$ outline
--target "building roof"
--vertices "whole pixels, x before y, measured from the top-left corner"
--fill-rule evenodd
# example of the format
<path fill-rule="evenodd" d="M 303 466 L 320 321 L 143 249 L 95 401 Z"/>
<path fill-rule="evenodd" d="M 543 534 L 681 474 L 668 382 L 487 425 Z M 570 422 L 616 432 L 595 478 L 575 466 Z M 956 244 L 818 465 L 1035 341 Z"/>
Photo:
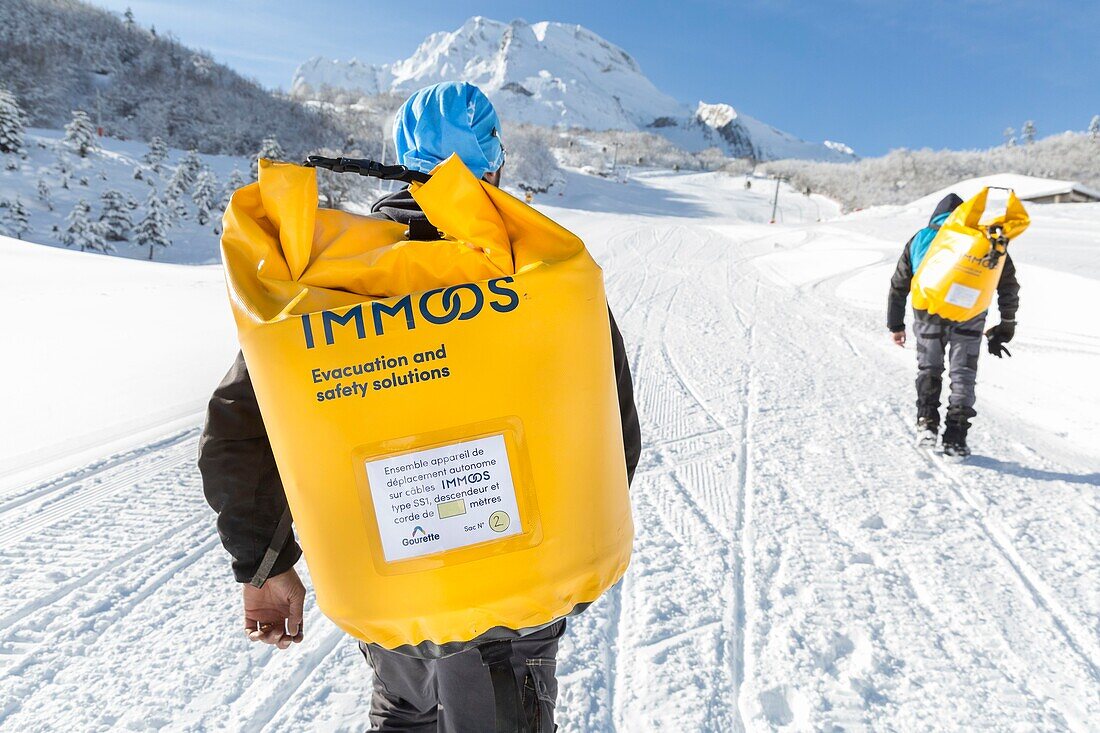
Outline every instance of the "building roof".
<path fill-rule="evenodd" d="M 914 201 L 912 205 L 922 209 L 934 207 L 936 203 L 949 193 L 955 193 L 965 200 L 975 195 L 984 187 L 989 186 L 1011 188 L 1021 200 L 1025 201 L 1063 194 L 1068 194 L 1074 191 L 1100 201 L 1100 191 L 1083 185 L 1078 182 L 1045 178 L 1011 173 L 986 176 L 964 180 Z"/>

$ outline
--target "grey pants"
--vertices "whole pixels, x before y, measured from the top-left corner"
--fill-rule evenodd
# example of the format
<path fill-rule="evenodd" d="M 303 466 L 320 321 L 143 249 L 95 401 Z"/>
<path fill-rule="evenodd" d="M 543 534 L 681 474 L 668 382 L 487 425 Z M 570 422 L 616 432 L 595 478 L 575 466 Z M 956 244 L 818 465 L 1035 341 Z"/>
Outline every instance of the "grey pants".
<path fill-rule="evenodd" d="M 495 699 L 489 672 L 476 648 L 437 660 L 410 657 L 373 645 L 360 644 L 360 648 L 374 670 L 374 681 L 370 715 L 371 731 L 396 731 L 422 733 L 495 733 Z M 513 642 L 512 667 L 522 699 L 522 707 L 533 733 L 549 733 L 554 730 L 554 710 L 557 695 L 556 658 L 559 640 L 565 629 L 565 620 Z"/>
<path fill-rule="evenodd" d="M 946 354 L 950 364 L 950 395 L 948 399 L 947 421 L 965 422 L 974 416 L 976 370 L 982 346 L 982 337 L 986 316 L 984 312 L 965 322 L 954 322 L 921 312 L 914 312 L 913 328 L 918 360 L 918 375 L 916 381 L 918 416 L 939 419 L 940 398 Z"/>

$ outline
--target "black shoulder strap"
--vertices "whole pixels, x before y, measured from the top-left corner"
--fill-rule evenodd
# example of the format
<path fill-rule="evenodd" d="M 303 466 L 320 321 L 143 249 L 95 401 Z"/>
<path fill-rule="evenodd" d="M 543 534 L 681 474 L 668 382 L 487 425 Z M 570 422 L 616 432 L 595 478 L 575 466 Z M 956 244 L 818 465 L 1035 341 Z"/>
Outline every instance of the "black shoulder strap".
<path fill-rule="evenodd" d="M 499 640 L 481 644 L 477 647 L 484 665 L 488 667 L 493 687 L 495 706 L 495 733 L 526 733 L 529 729 L 523 714 L 521 698 L 511 660 L 513 650 L 511 640 Z"/>
<path fill-rule="evenodd" d="M 310 167 L 318 167 L 327 169 L 337 173 L 353 173 L 363 176 L 375 177 L 384 180 L 395 180 L 407 183 L 424 183 L 430 180 L 430 175 L 419 171 L 411 170 L 401 165 L 391 165 L 387 166 L 375 161 L 367 159 L 356 159 L 343 157 L 333 158 L 316 155 L 309 155 L 303 165 Z"/>
<path fill-rule="evenodd" d="M 257 570 L 250 582 L 251 585 L 257 588 L 262 588 L 285 545 L 290 536 L 292 525 L 292 519 L 289 507 L 287 507 L 281 517 L 269 546 L 265 553 Z"/>
<path fill-rule="evenodd" d="M 411 241 L 435 241 L 441 239 L 440 231 L 430 221 L 425 218 L 414 218 L 409 221 L 409 227 L 405 234 L 407 239 Z"/>

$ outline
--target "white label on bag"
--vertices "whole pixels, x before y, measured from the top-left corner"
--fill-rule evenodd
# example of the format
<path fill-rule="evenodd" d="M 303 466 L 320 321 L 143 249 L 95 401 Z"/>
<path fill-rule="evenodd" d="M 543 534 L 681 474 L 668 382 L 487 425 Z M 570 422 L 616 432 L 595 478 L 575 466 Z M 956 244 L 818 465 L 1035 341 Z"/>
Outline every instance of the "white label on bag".
<path fill-rule="evenodd" d="M 980 294 L 980 290 L 952 282 L 945 296 L 945 301 L 950 304 L 965 308 L 970 308 L 976 303 Z"/>
<path fill-rule="evenodd" d="M 365 465 L 384 555 L 387 562 L 429 555 L 521 533 L 517 500 L 504 435 L 486 437 L 369 461 Z"/>

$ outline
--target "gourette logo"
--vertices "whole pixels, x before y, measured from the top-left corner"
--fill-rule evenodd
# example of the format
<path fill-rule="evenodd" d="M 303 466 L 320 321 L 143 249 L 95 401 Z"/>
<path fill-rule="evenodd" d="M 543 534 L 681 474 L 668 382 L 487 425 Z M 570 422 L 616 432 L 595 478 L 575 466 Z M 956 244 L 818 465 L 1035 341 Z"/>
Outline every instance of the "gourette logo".
<path fill-rule="evenodd" d="M 440 534 L 426 532 L 421 525 L 416 525 L 411 533 L 411 537 L 402 539 L 403 546 L 409 546 L 440 540 Z"/>
<path fill-rule="evenodd" d="M 455 320 L 466 320 L 479 316 L 486 304 L 497 313 L 507 313 L 516 309 L 521 301 L 511 284 L 515 279 L 509 276 L 488 280 L 484 288 L 474 282 L 429 290 L 417 296 L 414 308 L 414 295 L 406 295 L 389 304 L 381 300 L 354 306 L 341 314 L 328 310 L 313 314 L 302 314 L 301 319 L 306 349 L 313 349 L 316 345 L 314 323 L 319 318 L 325 345 L 333 345 L 335 338 L 335 327 L 353 326 L 357 339 L 367 338 L 367 311 L 369 311 L 374 336 L 384 335 L 386 323 L 382 317 L 403 321 L 406 330 L 415 330 L 421 321 L 434 325 L 444 325 Z"/>

